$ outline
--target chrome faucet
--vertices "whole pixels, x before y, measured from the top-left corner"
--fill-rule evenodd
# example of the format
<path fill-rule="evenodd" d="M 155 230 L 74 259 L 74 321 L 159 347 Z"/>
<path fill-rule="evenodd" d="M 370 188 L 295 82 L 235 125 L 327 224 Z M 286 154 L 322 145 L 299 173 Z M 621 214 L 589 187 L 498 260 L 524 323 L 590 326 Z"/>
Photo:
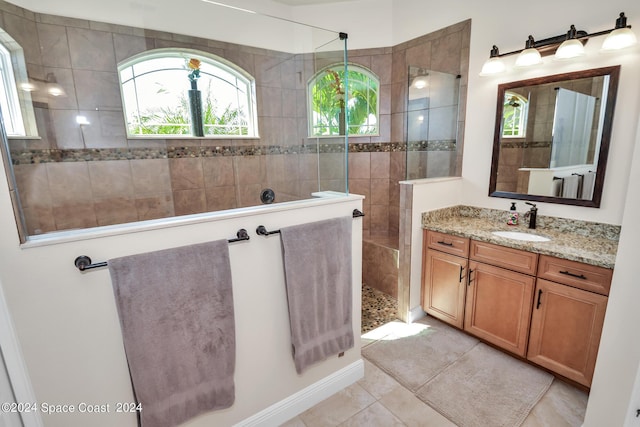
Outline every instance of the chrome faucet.
<path fill-rule="evenodd" d="M 532 206 L 529 211 L 525 214 L 525 217 L 529 216 L 529 229 L 535 229 L 536 227 L 537 208 L 535 204 L 529 202 L 525 202 L 525 204 Z"/>

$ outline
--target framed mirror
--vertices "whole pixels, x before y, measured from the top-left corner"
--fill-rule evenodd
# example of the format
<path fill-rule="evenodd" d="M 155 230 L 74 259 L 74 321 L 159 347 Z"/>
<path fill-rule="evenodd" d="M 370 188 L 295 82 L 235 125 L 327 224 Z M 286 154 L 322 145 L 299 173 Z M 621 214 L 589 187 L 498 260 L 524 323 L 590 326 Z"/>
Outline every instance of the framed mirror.
<path fill-rule="evenodd" d="M 620 66 L 615 66 L 547 76 L 501 84 L 498 90 L 494 141 L 489 190 L 489 196 L 592 207 L 599 207 L 601 199 L 607 161 L 620 70 Z"/>

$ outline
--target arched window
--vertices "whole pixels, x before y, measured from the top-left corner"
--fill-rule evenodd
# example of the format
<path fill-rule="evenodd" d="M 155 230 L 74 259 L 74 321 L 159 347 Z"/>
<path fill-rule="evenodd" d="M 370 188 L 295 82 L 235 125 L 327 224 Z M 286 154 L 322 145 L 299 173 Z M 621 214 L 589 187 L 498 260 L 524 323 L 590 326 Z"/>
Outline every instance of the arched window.
<path fill-rule="evenodd" d="M 140 54 L 121 64 L 118 68 L 128 132 L 129 136 L 184 135 L 229 137 L 235 136 L 258 137 L 255 101 L 254 79 L 244 71 L 223 59 L 207 53 L 186 49 L 159 49 Z M 193 106 L 195 101 L 189 93 L 193 89 L 199 92 L 203 134 L 194 133 L 192 127 L 197 121 L 192 114 L 198 114 Z"/>
<path fill-rule="evenodd" d="M 514 92 L 507 91 L 505 94 L 505 98 L 503 108 L 503 123 L 502 136 L 508 138 L 524 138 L 526 135 L 526 128 L 529 102 L 528 99 L 521 95 Z"/>
<path fill-rule="evenodd" d="M 320 71 L 312 78 L 308 85 L 310 105 L 309 132 L 310 136 L 321 136 L 344 135 L 347 129 L 349 135 L 377 135 L 379 131 L 379 81 L 372 72 L 362 67 L 352 64 L 348 64 L 348 74 L 346 80 L 344 65 L 336 64 Z M 345 101 L 345 80 L 347 84 L 347 92 L 348 100 Z M 348 128 L 345 124 L 344 117 L 348 112 Z"/>

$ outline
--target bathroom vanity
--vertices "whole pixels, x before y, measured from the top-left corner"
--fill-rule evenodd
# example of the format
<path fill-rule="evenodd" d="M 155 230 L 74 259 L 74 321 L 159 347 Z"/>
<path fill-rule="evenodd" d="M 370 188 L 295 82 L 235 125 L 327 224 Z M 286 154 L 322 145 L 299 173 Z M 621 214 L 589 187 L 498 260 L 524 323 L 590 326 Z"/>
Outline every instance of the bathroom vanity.
<path fill-rule="evenodd" d="M 528 360 L 587 387 L 591 384 L 609 292 L 617 246 L 616 227 L 600 224 L 562 221 L 554 218 L 541 218 L 541 227 L 536 230 L 504 225 L 504 212 L 466 207 L 455 207 L 423 215 L 424 238 L 423 243 L 422 308 L 429 314 L 517 356 Z M 514 235 L 517 239 L 498 236 L 505 231 Z M 523 238 L 548 239 L 544 241 L 519 240 Z"/>

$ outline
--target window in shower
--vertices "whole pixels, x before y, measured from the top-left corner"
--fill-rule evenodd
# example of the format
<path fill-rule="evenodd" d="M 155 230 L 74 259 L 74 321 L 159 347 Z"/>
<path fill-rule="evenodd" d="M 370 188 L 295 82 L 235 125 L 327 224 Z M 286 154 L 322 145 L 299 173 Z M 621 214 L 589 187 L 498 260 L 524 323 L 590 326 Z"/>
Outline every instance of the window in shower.
<path fill-rule="evenodd" d="M 505 94 L 505 98 L 503 106 L 503 123 L 502 136 L 506 138 L 526 138 L 526 126 L 529 102 L 528 99 L 521 95 L 514 92 L 507 91 Z"/>
<path fill-rule="evenodd" d="M 6 134 L 11 137 L 37 136 L 34 113 L 31 101 L 31 93 L 44 88 L 45 80 L 39 81 L 27 77 L 26 68 L 22 49 L 7 33 L 0 29 L 0 106 L 3 116 Z"/>
<path fill-rule="evenodd" d="M 349 64 L 345 79 L 345 69 L 344 64 L 336 64 L 320 70 L 311 80 L 309 84 L 310 116 L 310 136 L 331 136 L 344 135 L 348 130 L 348 135 L 354 136 L 361 135 L 377 135 L 379 131 L 378 127 L 379 119 L 379 79 L 370 71 L 357 65 Z"/>
<path fill-rule="evenodd" d="M 206 53 L 189 50 L 162 49 L 146 52 L 127 61 L 118 67 L 128 136 L 149 136 L 182 135 L 225 137 L 233 136 L 254 137 L 258 136 L 254 91 L 254 79 L 245 72 L 229 62 Z"/>

